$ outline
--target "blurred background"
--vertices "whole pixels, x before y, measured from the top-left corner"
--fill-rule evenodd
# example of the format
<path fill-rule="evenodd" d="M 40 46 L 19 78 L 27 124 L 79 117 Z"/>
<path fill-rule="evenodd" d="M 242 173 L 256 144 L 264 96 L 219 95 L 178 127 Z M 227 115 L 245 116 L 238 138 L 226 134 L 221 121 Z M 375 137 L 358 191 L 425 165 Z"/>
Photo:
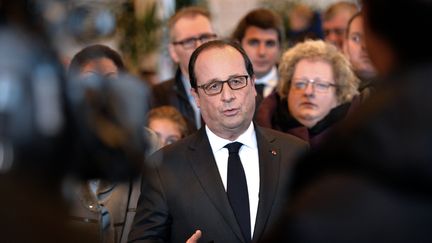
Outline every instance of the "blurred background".
<path fill-rule="evenodd" d="M 219 36 L 225 37 L 229 36 L 239 19 L 252 9 L 261 6 L 268 7 L 278 12 L 284 19 L 288 35 L 290 28 L 290 21 L 288 17 L 291 10 L 300 3 L 305 5 L 315 12 L 319 12 L 336 0 L 238 0 L 234 1 L 226 0 L 68 0 L 40 0 L 38 6 L 46 21 L 61 59 L 66 66 L 73 55 L 84 47 L 94 43 L 99 43 L 107 45 L 121 53 L 129 70 L 133 73 L 152 84 L 165 80 L 173 76 L 175 68 L 170 59 L 166 46 L 168 41 L 166 28 L 166 21 L 176 10 L 185 6 L 196 5 L 207 7 L 212 14 L 214 26 Z"/>

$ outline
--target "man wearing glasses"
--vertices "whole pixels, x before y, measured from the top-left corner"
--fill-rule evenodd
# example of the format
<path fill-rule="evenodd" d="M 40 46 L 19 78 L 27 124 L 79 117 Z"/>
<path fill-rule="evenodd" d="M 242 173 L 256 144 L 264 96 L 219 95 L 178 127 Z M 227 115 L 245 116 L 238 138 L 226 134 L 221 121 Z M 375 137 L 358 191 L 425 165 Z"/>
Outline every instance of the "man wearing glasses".
<path fill-rule="evenodd" d="M 192 132 L 201 127 L 201 117 L 200 112 L 194 101 L 190 91 L 190 86 L 188 69 L 188 65 L 191 54 L 197 47 L 206 42 L 217 38 L 210 21 L 210 15 L 208 11 L 199 7 L 188 7 L 180 10 L 170 18 L 168 23 L 170 43 L 168 47 L 171 58 L 178 66 L 175 76 L 171 79 L 154 86 L 153 93 L 152 107 L 157 107 L 165 105 L 170 105 L 176 107 L 182 114 L 188 122 L 188 127 Z"/>
<path fill-rule="evenodd" d="M 220 40 L 204 43 L 192 54 L 189 69 L 192 92 L 206 125 L 194 134 L 155 153 L 150 159 L 151 167 L 146 170 L 146 174 L 143 178 L 142 190 L 133 229 L 129 237 L 130 242 L 144 242 L 148 240 L 168 242 L 197 242 L 242 242 L 246 243 L 259 240 L 264 233 L 275 223 L 275 218 L 281 213 L 286 183 L 291 167 L 299 154 L 307 149 L 306 144 L 291 136 L 257 126 L 252 122 L 255 109 L 255 101 L 256 91 L 254 86 L 255 78 L 251 62 L 242 48 L 237 44 Z"/>

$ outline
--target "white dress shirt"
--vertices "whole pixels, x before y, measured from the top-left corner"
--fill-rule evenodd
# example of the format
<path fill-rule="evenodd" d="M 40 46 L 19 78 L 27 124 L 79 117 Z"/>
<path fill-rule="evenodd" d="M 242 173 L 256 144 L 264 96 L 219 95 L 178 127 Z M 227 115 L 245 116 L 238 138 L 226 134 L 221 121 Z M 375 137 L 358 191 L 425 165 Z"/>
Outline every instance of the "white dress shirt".
<path fill-rule="evenodd" d="M 263 95 L 264 98 L 268 96 L 274 90 L 277 85 L 278 81 L 278 74 L 276 66 L 274 66 L 269 73 L 259 79 L 257 79 L 255 80 L 255 84 L 264 84 Z"/>
<path fill-rule="evenodd" d="M 252 121 L 247 130 L 234 141 L 227 140 L 219 137 L 210 130 L 206 124 L 205 128 L 216 163 L 219 171 L 220 176 L 226 191 L 227 189 L 227 180 L 228 158 L 229 154 L 227 148 L 224 148 L 225 145 L 236 141 L 243 144 L 239 151 L 239 155 L 245 172 L 248 190 L 250 211 L 251 229 L 251 239 L 253 235 L 257 212 L 259 199 L 260 176 L 259 169 L 259 159 L 256 135 Z"/>

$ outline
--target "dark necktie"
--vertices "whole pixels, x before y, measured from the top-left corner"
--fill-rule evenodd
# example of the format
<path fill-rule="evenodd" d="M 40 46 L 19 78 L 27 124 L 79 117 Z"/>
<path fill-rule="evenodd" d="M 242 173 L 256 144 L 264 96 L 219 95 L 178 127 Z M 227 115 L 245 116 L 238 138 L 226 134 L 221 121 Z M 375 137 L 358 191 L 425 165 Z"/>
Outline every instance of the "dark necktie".
<path fill-rule="evenodd" d="M 265 86 L 264 84 L 255 84 L 255 86 L 257 93 L 261 95 L 263 98 L 264 96 L 264 92 L 263 94 Z"/>
<path fill-rule="evenodd" d="M 243 144 L 238 142 L 234 142 L 224 146 L 229 150 L 228 165 L 227 190 L 228 198 L 236 218 L 239 224 L 246 242 L 251 242 L 251 233 L 250 216 L 249 205 L 248 190 L 246 178 L 244 170 L 238 153 L 240 148 Z"/>

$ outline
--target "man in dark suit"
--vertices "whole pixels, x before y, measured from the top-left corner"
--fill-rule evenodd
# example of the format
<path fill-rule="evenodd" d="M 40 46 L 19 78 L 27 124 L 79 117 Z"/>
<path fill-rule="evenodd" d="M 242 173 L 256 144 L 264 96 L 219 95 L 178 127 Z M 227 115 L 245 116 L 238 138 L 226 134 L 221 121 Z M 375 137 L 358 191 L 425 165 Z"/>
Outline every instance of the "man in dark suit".
<path fill-rule="evenodd" d="M 300 140 L 288 135 L 254 125 L 252 119 L 254 114 L 256 91 L 254 87 L 255 78 L 251 62 L 240 45 L 224 41 L 212 41 L 202 45 L 192 54 L 189 69 L 192 91 L 197 104 L 200 108 L 206 125 L 196 133 L 174 144 L 170 145 L 153 155 L 150 160 L 151 166 L 146 171 L 133 228 L 129 236 L 130 242 L 184 242 L 197 230 L 192 239 L 201 238 L 199 242 L 256 242 L 272 226 L 281 209 L 285 192 L 285 186 L 293 163 L 298 155 L 307 149 L 307 145 Z M 236 153 L 226 148 L 233 144 L 240 144 L 240 150 Z M 240 163 L 237 176 L 232 176 L 234 163 Z M 241 184 L 245 186 L 232 195 L 233 188 Z M 245 198 L 237 199 L 237 194 L 245 194 Z M 242 176 L 242 181 L 235 181 Z"/>
<path fill-rule="evenodd" d="M 154 86 L 153 91 L 152 107 L 157 107 L 165 105 L 170 105 L 175 107 L 180 111 L 187 121 L 189 130 L 194 131 L 201 127 L 201 118 L 199 110 L 194 101 L 190 91 L 190 86 L 188 68 L 189 59 L 193 51 L 200 45 L 217 37 L 210 22 L 210 14 L 207 10 L 193 6 L 184 8 L 180 10 L 170 18 L 168 25 L 170 38 L 170 42 L 168 47 L 169 53 L 172 59 L 178 66 L 175 77 Z"/>

